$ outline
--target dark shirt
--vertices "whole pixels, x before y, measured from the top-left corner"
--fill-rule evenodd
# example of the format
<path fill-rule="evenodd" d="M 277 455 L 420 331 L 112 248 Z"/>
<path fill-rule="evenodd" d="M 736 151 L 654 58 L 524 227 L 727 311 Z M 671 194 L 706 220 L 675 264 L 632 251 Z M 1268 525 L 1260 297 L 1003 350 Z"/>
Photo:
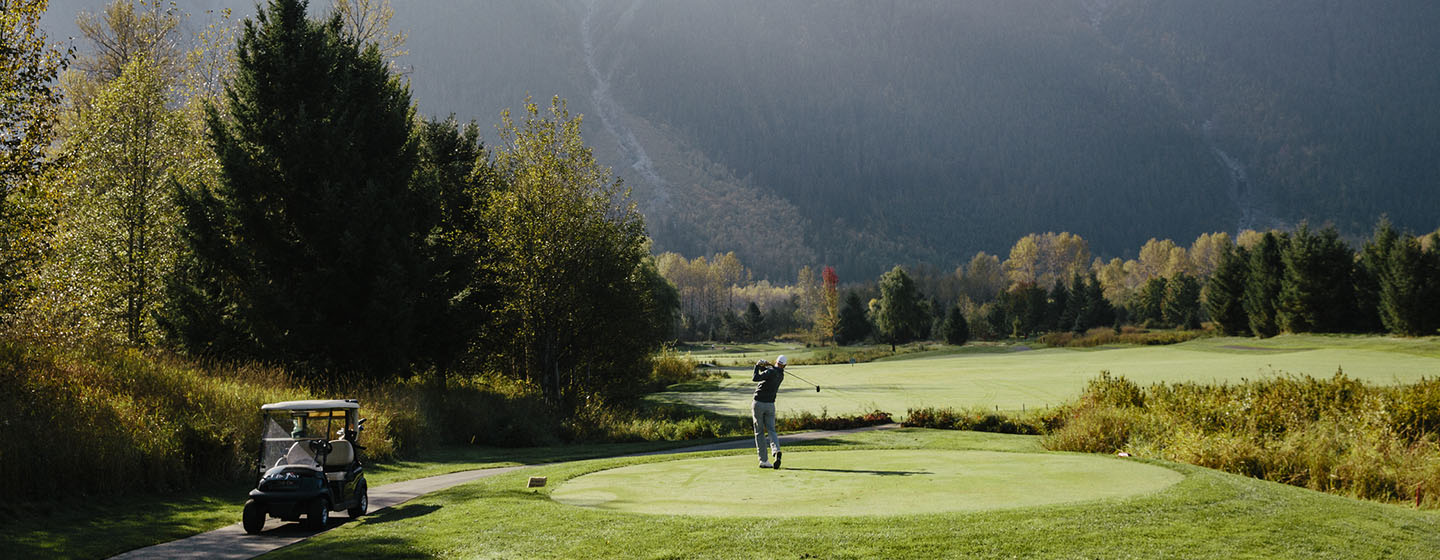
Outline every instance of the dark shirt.
<path fill-rule="evenodd" d="M 784 369 L 777 367 L 767 367 L 757 364 L 752 375 L 752 380 L 758 383 L 754 393 L 754 400 L 759 402 L 774 403 L 778 389 L 784 378 Z"/>

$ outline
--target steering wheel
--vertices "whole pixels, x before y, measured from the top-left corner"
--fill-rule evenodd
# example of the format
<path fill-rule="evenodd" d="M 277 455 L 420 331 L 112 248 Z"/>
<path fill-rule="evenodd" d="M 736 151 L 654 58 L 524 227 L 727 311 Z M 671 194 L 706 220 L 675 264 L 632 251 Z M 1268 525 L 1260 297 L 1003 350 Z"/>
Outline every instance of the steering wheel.
<path fill-rule="evenodd" d="M 310 448 L 318 455 L 325 455 L 331 452 L 333 446 L 329 441 L 321 440 L 311 440 L 309 444 Z"/>

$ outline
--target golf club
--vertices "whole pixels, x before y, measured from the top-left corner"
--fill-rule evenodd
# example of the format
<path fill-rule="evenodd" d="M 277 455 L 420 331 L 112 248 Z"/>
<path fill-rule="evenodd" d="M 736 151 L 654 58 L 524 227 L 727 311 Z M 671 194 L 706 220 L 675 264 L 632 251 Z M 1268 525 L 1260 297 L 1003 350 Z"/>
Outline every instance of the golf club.
<path fill-rule="evenodd" d="M 787 373 L 786 376 L 793 377 L 802 381 L 815 387 L 817 393 L 820 392 L 820 386 L 810 381 L 793 374 Z"/>

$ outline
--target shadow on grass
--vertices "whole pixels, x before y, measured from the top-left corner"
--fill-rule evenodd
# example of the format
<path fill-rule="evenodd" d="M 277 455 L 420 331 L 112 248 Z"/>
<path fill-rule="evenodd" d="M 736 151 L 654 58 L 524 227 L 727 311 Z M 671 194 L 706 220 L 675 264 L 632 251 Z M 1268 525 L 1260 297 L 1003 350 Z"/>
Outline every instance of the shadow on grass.
<path fill-rule="evenodd" d="M 901 476 L 930 475 L 935 473 L 924 471 L 891 471 L 869 470 L 833 469 L 805 468 L 785 468 L 780 470 L 791 471 L 824 472 L 854 474 L 859 474 L 883 476 Z"/>
<path fill-rule="evenodd" d="M 361 538 L 349 538 L 325 543 L 323 557 L 354 558 L 417 559 L 433 558 L 432 555 L 420 551 L 415 540 L 397 537 L 374 536 Z M 296 550 L 307 550 L 303 544 Z"/>
<path fill-rule="evenodd" d="M 407 505 L 393 506 L 367 516 L 360 520 L 360 525 L 382 524 L 416 518 L 432 513 L 442 508 L 440 505 L 426 504 Z"/>
<path fill-rule="evenodd" d="M 0 511 L 0 542 L 4 543 L 0 558 L 104 558 L 130 550 L 173 540 L 239 521 L 241 507 L 249 487 L 222 485 L 182 493 L 150 495 L 130 495 L 85 499 L 75 498 L 39 503 L 8 503 Z"/>

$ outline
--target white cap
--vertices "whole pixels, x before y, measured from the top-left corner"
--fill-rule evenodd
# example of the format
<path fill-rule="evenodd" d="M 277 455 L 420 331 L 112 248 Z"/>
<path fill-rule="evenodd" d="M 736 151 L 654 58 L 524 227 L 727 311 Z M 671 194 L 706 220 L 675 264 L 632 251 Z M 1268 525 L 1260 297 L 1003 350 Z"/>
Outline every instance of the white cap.
<path fill-rule="evenodd" d="M 775 362 L 778 365 L 783 366 L 787 364 L 787 359 L 785 355 L 779 355 Z"/>

